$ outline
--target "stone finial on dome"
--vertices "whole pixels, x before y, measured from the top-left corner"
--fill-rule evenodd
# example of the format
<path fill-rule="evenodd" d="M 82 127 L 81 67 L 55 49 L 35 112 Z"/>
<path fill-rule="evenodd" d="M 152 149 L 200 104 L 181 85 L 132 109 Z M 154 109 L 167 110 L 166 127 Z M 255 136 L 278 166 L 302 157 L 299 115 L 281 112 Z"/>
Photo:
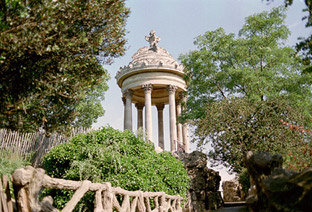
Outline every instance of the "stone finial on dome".
<path fill-rule="evenodd" d="M 150 46 L 150 49 L 156 52 L 157 52 L 158 48 L 158 46 L 157 46 L 159 41 L 161 40 L 159 36 L 158 38 L 155 34 L 155 31 L 153 30 L 151 30 L 149 36 L 145 36 L 146 41 L 149 42 Z"/>

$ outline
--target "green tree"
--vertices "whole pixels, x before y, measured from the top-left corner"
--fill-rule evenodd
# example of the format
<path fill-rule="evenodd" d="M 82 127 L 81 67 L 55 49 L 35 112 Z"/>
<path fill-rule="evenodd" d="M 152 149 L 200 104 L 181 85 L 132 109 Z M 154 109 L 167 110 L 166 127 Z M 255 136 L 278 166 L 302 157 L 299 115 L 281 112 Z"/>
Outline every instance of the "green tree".
<path fill-rule="evenodd" d="M 255 101 L 243 97 L 241 98 L 233 98 L 230 100 L 224 99 L 220 101 L 205 105 L 205 113 L 203 117 L 196 122 L 196 129 L 195 133 L 200 146 L 210 141 L 212 148 L 209 153 L 209 158 L 213 160 L 217 164 L 222 163 L 236 172 L 240 172 L 244 166 L 243 160 L 244 154 L 250 150 L 263 151 L 268 151 L 274 153 L 282 153 L 286 162 L 284 167 L 299 170 L 312 164 L 312 157 L 309 152 L 312 148 L 311 142 L 307 142 L 301 134 L 295 131 L 291 130 L 286 126 L 281 123 L 281 121 L 286 121 L 297 125 L 302 126 L 304 122 L 304 118 L 301 113 L 289 106 L 288 102 L 280 98 L 275 100 Z M 306 152 L 298 151 L 301 147 L 305 148 Z M 300 164 L 294 163 L 293 159 L 300 161 Z"/>
<path fill-rule="evenodd" d="M 302 59 L 304 64 L 306 65 L 305 71 L 311 74 L 312 72 L 312 32 L 307 38 L 301 37 L 300 36 L 299 41 L 296 46 L 297 51 L 301 53 L 300 54 L 304 57 Z M 307 21 L 305 26 L 307 27 L 311 27 L 312 25 L 312 1 L 310 0 L 305 0 L 304 3 L 305 1 L 306 8 L 303 9 L 303 12 L 307 12 L 308 14 L 309 15 L 304 15 L 302 19 L 304 22 L 305 20 Z M 284 0 L 285 6 L 289 6 L 293 4 L 293 0 Z M 273 0 L 267 0 L 269 2 Z"/>
<path fill-rule="evenodd" d="M 43 166 L 49 176 L 60 178 L 75 180 L 90 180 L 93 182 L 111 182 L 114 187 L 118 186 L 124 189 L 133 191 L 137 190 L 154 192 L 158 191 L 162 191 L 172 195 L 180 195 L 185 197 L 189 186 L 189 178 L 186 171 L 183 167 L 183 163 L 174 157 L 168 152 L 156 153 L 153 145 L 137 137 L 129 131 L 120 132 L 109 127 L 100 130 L 91 132 L 87 134 L 81 134 L 74 137 L 70 142 L 59 145 L 50 150 L 44 157 Z M 69 198 L 74 192 L 52 190 L 48 193 L 54 196 L 54 201 L 58 208 L 62 208 Z M 87 208 L 87 211 L 93 211 L 93 205 L 94 197 L 87 196 L 83 202 L 77 207 Z"/>
<path fill-rule="evenodd" d="M 312 33 L 306 38 L 302 38 L 298 39 L 300 40 L 298 44 L 296 46 L 297 50 L 301 52 L 303 56 L 303 63 L 307 66 L 305 70 L 307 72 L 311 74 L 312 72 Z M 312 27 L 312 1 L 310 0 L 305 0 L 305 3 L 307 7 L 302 11 L 307 12 L 308 12 L 308 15 L 304 16 L 303 19 L 303 20 L 307 20 L 306 25 L 306 27 Z M 291 5 L 293 2 L 293 0 L 285 0 L 285 4 L 287 5 Z"/>
<path fill-rule="evenodd" d="M 212 158 L 220 160 L 233 170 L 240 171 L 242 166 L 243 155 L 247 150 L 264 151 L 284 151 L 291 140 L 297 138 L 292 132 L 288 133 L 279 121 L 286 120 L 299 126 L 309 123 L 311 107 L 311 95 L 309 78 L 303 73 L 300 58 L 292 48 L 285 46 L 285 42 L 290 32 L 284 24 L 285 10 L 280 7 L 274 9 L 270 12 L 265 12 L 247 17 L 246 22 L 240 31 L 237 37 L 233 34 L 226 34 L 222 28 L 207 32 L 202 36 L 197 37 L 195 44 L 199 49 L 181 56 L 182 62 L 187 69 L 188 91 L 187 111 L 183 118 L 191 120 L 195 128 L 195 139 L 201 145 L 211 141 L 213 148 L 210 152 Z"/>
<path fill-rule="evenodd" d="M 33 131 L 38 129 L 43 124 L 47 131 L 60 131 L 72 126 L 81 126 L 88 127 L 98 116 L 103 114 L 103 110 L 100 106 L 99 99 L 104 97 L 104 92 L 107 88 L 108 72 L 100 65 L 103 63 L 108 64 L 112 62 L 113 58 L 123 55 L 125 48 L 125 22 L 130 11 L 125 7 L 124 0 L 113 0 L 85 1 L 81 0 L 57 1 L 44 0 L 40 1 L 32 0 L 27 1 L 17 0 L 1 0 L 0 25 L 0 126 L 16 130 Z"/>
<path fill-rule="evenodd" d="M 90 128 L 92 124 L 96 122 L 97 118 L 104 115 L 104 111 L 102 106 L 100 102 L 104 100 L 104 91 L 106 91 L 108 87 L 106 83 L 100 83 L 99 85 L 95 86 L 87 91 L 85 97 L 77 106 L 76 109 L 77 115 L 73 124 L 73 126 L 77 128 L 80 127 L 86 128 Z M 104 79 L 103 82 L 106 82 L 107 79 Z"/>

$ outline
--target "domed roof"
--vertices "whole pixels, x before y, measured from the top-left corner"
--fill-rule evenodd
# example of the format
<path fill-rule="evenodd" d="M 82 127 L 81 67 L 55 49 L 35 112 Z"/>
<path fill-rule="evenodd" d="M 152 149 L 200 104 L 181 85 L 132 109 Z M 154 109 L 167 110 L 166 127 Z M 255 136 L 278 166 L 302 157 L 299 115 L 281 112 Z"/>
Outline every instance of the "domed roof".
<path fill-rule="evenodd" d="M 157 46 L 157 50 L 153 49 L 154 48 L 143 47 L 138 50 L 132 57 L 132 60 L 127 67 L 132 68 L 146 66 L 166 67 L 180 70 L 182 71 L 183 70 L 183 66 L 178 63 L 169 53 L 166 49 L 158 47 Z"/>
<path fill-rule="evenodd" d="M 155 35 L 155 31 L 153 29 L 149 35 L 144 38 L 148 41 L 151 47 L 143 47 L 138 50 L 132 57 L 132 61 L 126 66 L 120 68 L 116 75 L 117 82 L 121 86 L 122 81 L 129 76 L 139 73 L 139 72 L 154 71 L 170 72 L 181 76 L 185 76 L 183 71 L 184 67 L 175 60 L 169 53 L 165 48 L 158 47 L 158 43 L 161 39 Z"/>

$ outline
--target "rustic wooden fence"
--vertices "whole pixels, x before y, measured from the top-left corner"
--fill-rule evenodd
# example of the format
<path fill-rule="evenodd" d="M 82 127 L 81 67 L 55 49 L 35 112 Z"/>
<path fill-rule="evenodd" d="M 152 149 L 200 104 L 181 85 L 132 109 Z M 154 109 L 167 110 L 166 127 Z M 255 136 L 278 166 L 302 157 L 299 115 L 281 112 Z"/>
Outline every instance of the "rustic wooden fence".
<path fill-rule="evenodd" d="M 76 191 L 70 200 L 61 211 L 64 212 L 70 212 L 74 209 L 76 205 L 86 192 L 90 191 L 95 192 L 94 209 L 95 212 L 111 212 L 115 211 L 120 212 L 182 212 L 181 201 L 182 203 L 183 198 L 179 196 L 168 195 L 163 192 L 154 192 L 128 191 L 118 187 L 111 187 L 111 183 L 92 183 L 89 181 L 75 181 L 52 178 L 45 174 L 45 170 L 38 168 L 36 169 L 30 166 L 26 166 L 28 167 L 15 170 L 12 176 L 12 180 L 14 187 L 14 191 L 16 198 L 16 203 L 15 208 L 20 212 L 37 212 L 41 211 L 46 212 L 59 212 L 59 210 L 53 207 L 53 199 L 50 197 L 45 197 L 39 202 L 39 195 L 42 188 L 74 190 Z M 4 199 L 4 208 L 0 203 L 0 211 L 9 212 L 13 212 L 13 203 L 9 203 L 9 199 Z M 11 207 L 12 209 L 8 210 L 4 209 L 5 208 Z M 118 197 L 123 201 L 118 201 Z M 1 197 L 3 192 L 0 191 Z"/>
<path fill-rule="evenodd" d="M 39 166 L 42 159 L 43 155 L 53 147 L 59 144 L 66 142 L 76 135 L 80 133 L 85 133 L 90 131 L 92 129 L 73 129 L 69 134 L 69 136 L 65 136 L 55 133 L 47 137 L 44 133 L 37 132 L 31 133 L 23 133 L 15 131 L 4 129 L 0 129 L 0 150 L 2 149 L 7 150 L 18 153 L 24 157 L 29 157 L 30 154 L 34 154 L 32 157 L 32 163 L 35 167 Z"/>

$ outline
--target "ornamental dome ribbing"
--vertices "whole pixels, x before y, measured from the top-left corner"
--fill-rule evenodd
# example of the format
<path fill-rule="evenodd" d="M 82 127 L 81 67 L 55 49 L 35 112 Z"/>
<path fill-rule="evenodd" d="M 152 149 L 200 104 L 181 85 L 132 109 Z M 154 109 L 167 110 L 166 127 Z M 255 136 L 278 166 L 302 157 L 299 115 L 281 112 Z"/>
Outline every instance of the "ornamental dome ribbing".
<path fill-rule="evenodd" d="M 149 36 L 146 36 L 146 40 L 150 43 L 150 47 L 145 46 L 139 49 L 132 57 L 132 61 L 127 65 L 123 67 L 117 72 L 116 77 L 117 83 L 121 89 L 123 94 L 126 90 L 131 89 L 134 93 L 134 102 L 141 102 L 140 98 L 144 96 L 141 90 L 142 85 L 147 84 L 152 84 L 153 88 L 152 103 L 154 104 L 161 101 L 168 102 L 168 95 L 166 89 L 167 85 L 172 85 L 176 86 L 179 91 L 186 91 L 186 84 L 184 78 L 185 73 L 183 72 L 184 67 L 175 60 L 169 53 L 165 48 L 158 47 L 157 43 L 160 41 L 160 37 L 155 36 L 155 32 L 152 30 Z M 160 90 L 164 90 L 161 93 Z"/>
<path fill-rule="evenodd" d="M 164 67 L 172 69 L 176 69 L 182 72 L 183 72 L 183 66 L 178 63 L 169 53 L 166 49 L 158 47 L 157 51 L 147 47 L 142 47 L 144 48 L 140 48 L 132 57 L 132 61 L 128 64 L 130 65 L 123 67 L 126 68 L 133 68 L 140 67 L 138 68 L 145 67 L 153 67 L 151 66 L 160 67 Z"/>

